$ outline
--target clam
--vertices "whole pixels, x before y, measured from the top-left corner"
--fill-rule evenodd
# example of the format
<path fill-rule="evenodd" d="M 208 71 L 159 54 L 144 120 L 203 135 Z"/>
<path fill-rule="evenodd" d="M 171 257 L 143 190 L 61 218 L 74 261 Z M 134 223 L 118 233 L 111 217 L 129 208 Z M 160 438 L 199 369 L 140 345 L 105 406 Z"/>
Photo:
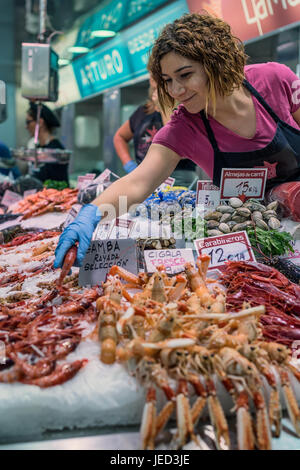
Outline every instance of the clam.
<path fill-rule="evenodd" d="M 219 221 L 221 218 L 223 214 L 220 212 L 216 211 L 212 211 L 210 212 L 209 212 L 204 215 L 204 219 L 207 220 L 214 220 Z"/>
<path fill-rule="evenodd" d="M 228 205 L 221 205 L 216 208 L 217 213 L 218 212 L 221 212 L 223 214 L 227 213 L 232 214 L 234 212 L 234 208 Z"/>
<path fill-rule="evenodd" d="M 248 219 L 239 215 L 233 215 L 232 217 L 233 218 L 231 219 L 237 223 L 242 223 L 246 221 Z"/>
<path fill-rule="evenodd" d="M 266 207 L 263 205 L 257 202 L 253 201 L 249 201 L 245 203 L 244 206 L 252 211 L 258 211 L 262 212 L 266 211 Z"/>
<path fill-rule="evenodd" d="M 269 218 L 274 217 L 275 217 L 276 219 L 277 215 L 276 211 L 272 210 L 265 210 L 267 211 L 263 212 L 263 218 L 267 220 L 269 220 Z"/>
<path fill-rule="evenodd" d="M 220 223 L 226 223 L 231 220 L 231 214 L 227 213 L 224 213 L 221 218 L 220 221 Z"/>
<path fill-rule="evenodd" d="M 234 232 L 246 230 L 246 228 L 252 225 L 253 223 L 250 221 L 245 221 L 247 222 L 239 223 L 237 224 L 232 227 L 232 231 Z"/>
<path fill-rule="evenodd" d="M 222 233 L 221 231 L 216 229 L 211 229 L 213 230 L 207 230 L 207 235 L 210 236 L 216 236 L 223 235 L 223 231 Z"/>
<path fill-rule="evenodd" d="M 274 201 L 272 202 L 266 206 L 267 211 L 268 210 L 272 210 L 276 211 L 278 207 L 278 201 Z"/>
<path fill-rule="evenodd" d="M 259 211 L 253 211 L 252 216 L 255 221 L 257 218 L 262 219 L 263 217 L 262 213 Z"/>
<path fill-rule="evenodd" d="M 241 207 L 236 209 L 237 214 L 243 217 L 248 218 L 250 217 L 251 213 L 250 209 L 249 209 L 245 207 Z"/>
<path fill-rule="evenodd" d="M 237 224 L 237 222 L 232 220 L 231 220 L 227 222 L 227 224 L 230 228 L 231 230 L 233 226 Z"/>
<path fill-rule="evenodd" d="M 212 229 L 217 229 L 219 226 L 219 222 L 215 220 L 208 220 L 207 223 L 207 229 L 211 230 Z"/>
<path fill-rule="evenodd" d="M 224 233 L 230 233 L 230 227 L 225 223 L 220 223 L 219 228 L 220 231 Z"/>
<path fill-rule="evenodd" d="M 260 228 L 265 230 L 269 230 L 269 226 L 261 219 L 256 219 L 255 221 L 255 225 Z"/>
<path fill-rule="evenodd" d="M 272 217 L 268 220 L 268 224 L 271 229 L 278 229 L 280 226 L 281 225 L 279 220 L 277 218 L 273 217 Z"/>
<path fill-rule="evenodd" d="M 235 208 L 235 209 L 240 207 L 243 206 L 243 201 L 242 203 L 241 199 L 234 197 L 233 197 L 228 200 L 230 201 L 228 201 L 231 207 Z"/>

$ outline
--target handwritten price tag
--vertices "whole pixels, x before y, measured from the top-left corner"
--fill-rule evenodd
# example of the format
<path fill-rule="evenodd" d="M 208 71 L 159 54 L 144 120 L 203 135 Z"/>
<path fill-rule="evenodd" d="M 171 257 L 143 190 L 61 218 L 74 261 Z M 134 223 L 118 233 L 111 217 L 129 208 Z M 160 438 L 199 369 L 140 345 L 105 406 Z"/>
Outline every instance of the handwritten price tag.
<path fill-rule="evenodd" d="M 154 273 L 159 265 L 164 265 L 168 274 L 175 274 L 184 271 L 184 266 L 186 262 L 191 262 L 194 266 L 194 258 L 192 249 L 167 249 L 165 250 L 144 250 L 144 256 L 148 273 Z"/>
<path fill-rule="evenodd" d="M 9 190 L 6 190 L 2 199 L 1 204 L 7 207 L 9 207 L 14 204 L 15 204 L 23 199 L 23 198 L 21 195 Z"/>
<path fill-rule="evenodd" d="M 132 220 L 126 219 L 121 218 L 117 217 L 114 222 L 112 229 L 109 236 L 111 238 L 117 239 L 124 238 L 128 238 L 131 230 L 132 230 L 134 223 Z"/>
<path fill-rule="evenodd" d="M 113 223 L 112 221 L 106 222 L 104 222 L 104 223 L 100 221 L 94 233 L 93 239 L 96 240 L 107 240 L 112 229 Z"/>
<path fill-rule="evenodd" d="M 255 257 L 253 252 L 246 232 L 242 231 L 240 232 L 236 232 L 215 237 L 202 238 L 194 241 L 194 244 L 198 254 L 208 254 L 211 258 L 209 266 L 209 269 L 220 268 L 228 261 L 255 261 Z"/>
<path fill-rule="evenodd" d="M 157 188 L 157 191 L 162 191 L 168 188 L 169 187 L 173 187 L 175 182 L 175 178 L 169 177 Z"/>
<path fill-rule="evenodd" d="M 267 177 L 267 168 L 253 169 L 223 169 L 222 170 L 220 188 L 220 199 L 228 199 L 232 197 L 237 197 L 242 195 L 248 198 L 264 199 L 265 188 Z"/>
<path fill-rule="evenodd" d="M 98 184 L 108 182 L 110 181 L 111 171 L 108 169 L 106 169 L 99 175 L 97 177 L 93 182 L 93 183 Z"/>
<path fill-rule="evenodd" d="M 78 214 L 82 206 L 80 204 L 77 204 L 73 205 L 68 214 L 64 223 L 63 224 L 63 229 L 65 229 L 70 223 L 74 221 Z"/>
<path fill-rule="evenodd" d="M 80 190 L 84 189 L 92 183 L 95 177 L 95 174 L 85 174 L 87 175 L 78 176 L 77 185 L 77 189 Z"/>
<path fill-rule="evenodd" d="M 212 181 L 198 180 L 197 183 L 197 192 L 196 201 L 197 205 L 205 206 L 204 207 L 205 210 L 214 210 L 220 203 L 220 191 L 218 187 L 214 185 Z"/>
<path fill-rule="evenodd" d="M 134 240 L 127 238 L 128 239 L 112 240 L 95 240 L 91 242 L 89 249 L 88 249 L 79 272 L 79 286 L 92 285 L 100 285 L 106 278 L 107 274 L 112 266 L 115 265 L 119 266 L 129 271 L 134 274 L 138 272 L 137 267 L 136 244 Z"/>

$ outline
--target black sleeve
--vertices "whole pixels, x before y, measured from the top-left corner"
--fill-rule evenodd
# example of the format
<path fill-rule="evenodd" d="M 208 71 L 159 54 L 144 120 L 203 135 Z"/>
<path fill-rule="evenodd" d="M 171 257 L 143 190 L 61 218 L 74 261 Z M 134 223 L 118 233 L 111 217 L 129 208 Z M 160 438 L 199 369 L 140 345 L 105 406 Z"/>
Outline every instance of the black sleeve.
<path fill-rule="evenodd" d="M 130 116 L 129 120 L 130 128 L 133 134 L 134 134 L 136 128 L 139 124 L 145 117 L 146 115 L 144 106 L 141 106 Z"/>
<path fill-rule="evenodd" d="M 46 145 L 41 148 L 58 149 L 65 149 L 65 148 L 58 139 L 53 139 Z"/>

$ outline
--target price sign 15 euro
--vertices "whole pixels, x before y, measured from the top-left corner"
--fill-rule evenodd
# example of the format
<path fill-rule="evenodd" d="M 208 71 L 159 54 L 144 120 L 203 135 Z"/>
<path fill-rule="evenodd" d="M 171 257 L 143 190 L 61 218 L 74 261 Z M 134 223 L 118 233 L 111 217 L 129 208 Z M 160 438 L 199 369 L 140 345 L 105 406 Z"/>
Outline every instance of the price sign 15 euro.
<path fill-rule="evenodd" d="M 228 199 L 232 197 L 244 196 L 248 198 L 264 199 L 264 195 L 268 169 L 266 168 L 247 169 L 243 168 L 233 169 L 224 169 L 223 167 L 222 171 L 220 187 L 220 199 Z"/>
<path fill-rule="evenodd" d="M 222 268 L 227 261 L 255 261 L 255 257 L 253 252 L 246 232 L 242 231 L 223 235 L 195 240 L 194 243 L 198 255 L 203 254 L 208 254 L 210 257 L 209 269 Z"/>

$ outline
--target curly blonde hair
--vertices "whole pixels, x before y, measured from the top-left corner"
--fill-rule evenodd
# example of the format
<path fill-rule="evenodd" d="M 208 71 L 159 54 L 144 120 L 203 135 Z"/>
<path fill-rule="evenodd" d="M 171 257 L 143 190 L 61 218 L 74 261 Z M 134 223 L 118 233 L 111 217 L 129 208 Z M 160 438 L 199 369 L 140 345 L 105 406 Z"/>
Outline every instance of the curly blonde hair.
<path fill-rule="evenodd" d="M 247 59 L 242 41 L 232 35 L 230 25 L 218 18 L 210 15 L 193 13 L 185 15 L 171 23 L 166 25 L 155 42 L 148 63 L 148 69 L 157 83 L 159 103 L 162 109 L 174 107 L 175 101 L 168 93 L 166 84 L 162 78 L 161 59 L 170 52 L 174 52 L 187 58 L 201 63 L 208 78 L 208 90 L 205 109 L 207 113 L 209 103 L 214 113 L 216 106 L 216 96 L 228 96 L 237 88 L 241 87 L 244 77 L 244 68 Z"/>

